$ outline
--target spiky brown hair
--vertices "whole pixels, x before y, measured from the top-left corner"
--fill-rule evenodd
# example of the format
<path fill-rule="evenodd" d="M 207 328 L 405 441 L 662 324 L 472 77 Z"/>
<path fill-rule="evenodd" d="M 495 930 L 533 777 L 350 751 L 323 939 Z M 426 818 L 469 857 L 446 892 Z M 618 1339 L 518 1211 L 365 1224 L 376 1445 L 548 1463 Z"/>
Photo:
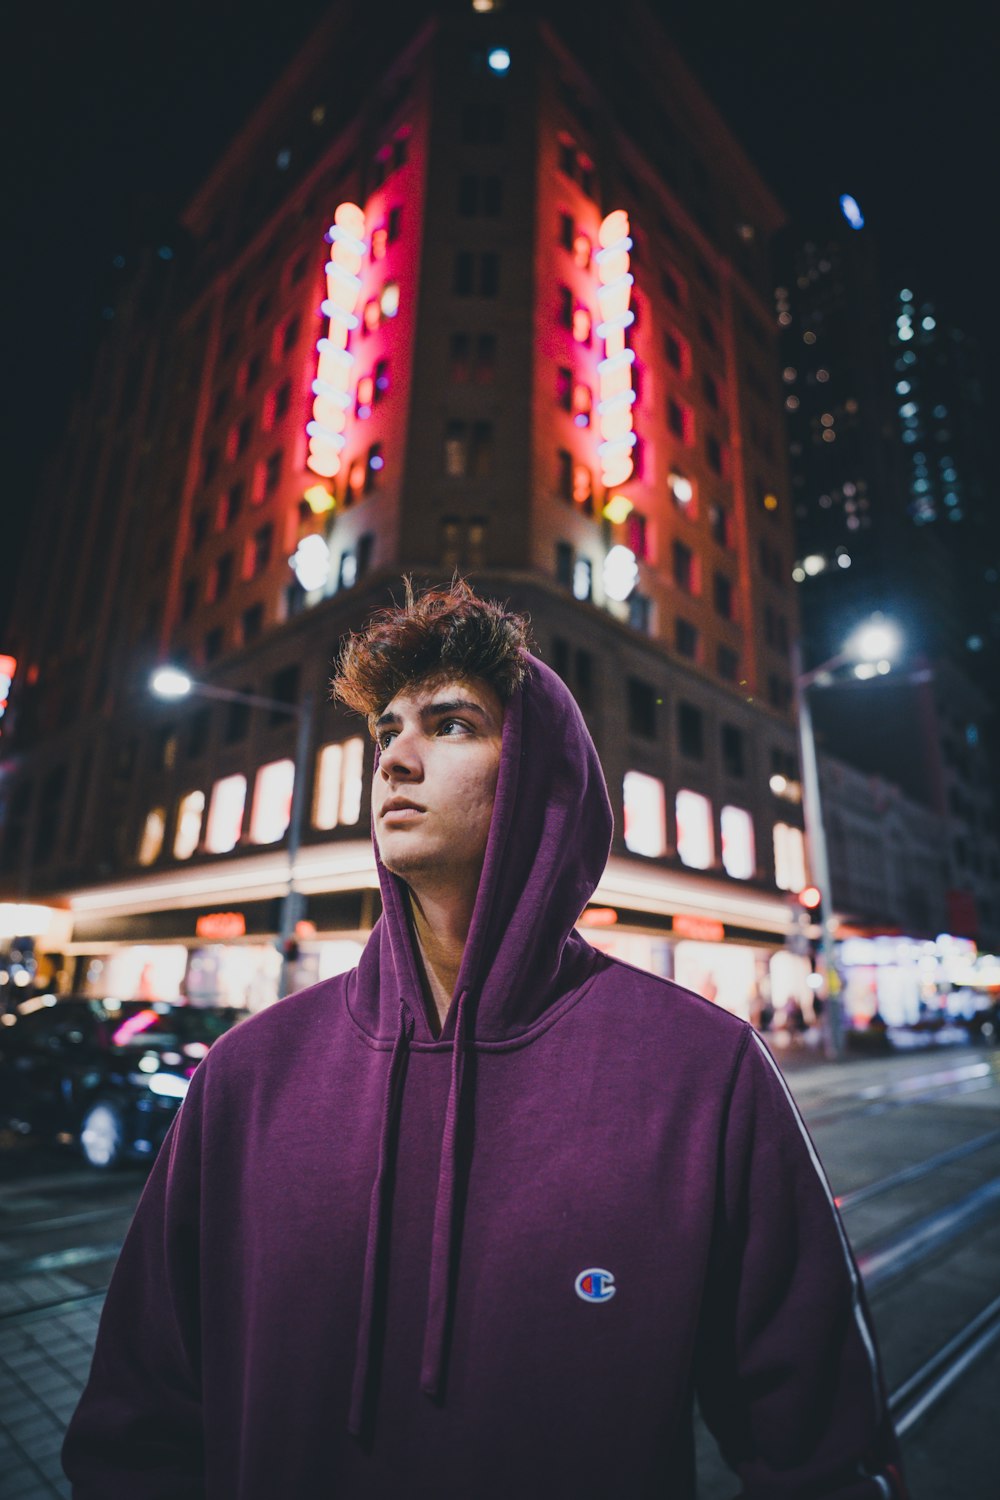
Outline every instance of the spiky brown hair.
<path fill-rule="evenodd" d="M 487 682 L 505 703 L 524 680 L 528 666 L 521 651 L 529 646 L 529 623 L 527 617 L 508 611 L 498 602 L 480 598 L 466 581 L 456 576 L 447 588 L 429 588 L 415 595 L 411 579 L 404 578 L 404 602 L 376 612 L 360 632 L 350 635 L 341 647 L 331 683 L 331 697 L 366 717 L 371 732 L 376 718 L 400 691 L 415 684 L 430 685 L 446 677 L 467 676 Z"/>

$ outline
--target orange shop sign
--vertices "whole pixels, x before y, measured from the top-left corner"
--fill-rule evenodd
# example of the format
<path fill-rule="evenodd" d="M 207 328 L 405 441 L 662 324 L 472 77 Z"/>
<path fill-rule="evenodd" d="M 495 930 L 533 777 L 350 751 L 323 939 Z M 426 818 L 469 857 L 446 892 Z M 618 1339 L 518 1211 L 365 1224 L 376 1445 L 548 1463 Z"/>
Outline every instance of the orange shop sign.
<path fill-rule="evenodd" d="M 229 939 L 244 936 L 246 932 L 246 921 L 243 912 L 214 912 L 203 914 L 197 918 L 195 928 L 196 936 L 214 940 Z"/>
<path fill-rule="evenodd" d="M 721 942 L 724 938 L 724 924 L 716 919 L 698 915 L 681 913 L 673 915 L 673 931 L 677 936 L 703 942 Z"/>

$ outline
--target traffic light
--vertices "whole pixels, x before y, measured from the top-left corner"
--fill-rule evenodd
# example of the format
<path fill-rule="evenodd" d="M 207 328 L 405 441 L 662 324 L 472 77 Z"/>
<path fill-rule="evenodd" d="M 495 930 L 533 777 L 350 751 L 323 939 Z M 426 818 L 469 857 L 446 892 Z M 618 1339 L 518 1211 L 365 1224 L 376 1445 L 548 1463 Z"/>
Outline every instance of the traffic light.
<path fill-rule="evenodd" d="M 804 888 L 797 893 L 796 900 L 806 911 L 815 912 L 820 907 L 822 898 L 821 893 L 817 887 L 811 885 Z"/>

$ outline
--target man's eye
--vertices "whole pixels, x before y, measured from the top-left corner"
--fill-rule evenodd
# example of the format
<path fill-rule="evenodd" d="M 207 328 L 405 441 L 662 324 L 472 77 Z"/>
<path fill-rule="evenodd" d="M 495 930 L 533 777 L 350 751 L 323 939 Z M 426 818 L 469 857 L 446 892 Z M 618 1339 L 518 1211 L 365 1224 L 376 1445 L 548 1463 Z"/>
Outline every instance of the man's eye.
<path fill-rule="evenodd" d="M 455 729 L 463 733 L 468 727 L 462 720 L 456 719 L 444 719 L 439 726 L 439 732 L 444 732 L 448 730 Z"/>
<path fill-rule="evenodd" d="M 388 746 L 395 735 L 396 731 L 384 731 L 378 738 L 378 743 L 380 750 L 384 751 Z"/>

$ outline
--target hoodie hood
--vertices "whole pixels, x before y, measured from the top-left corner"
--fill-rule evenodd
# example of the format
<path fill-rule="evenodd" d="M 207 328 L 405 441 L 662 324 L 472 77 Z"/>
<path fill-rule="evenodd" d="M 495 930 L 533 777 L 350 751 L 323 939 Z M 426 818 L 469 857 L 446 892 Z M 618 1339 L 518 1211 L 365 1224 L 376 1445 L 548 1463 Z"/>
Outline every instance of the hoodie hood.
<path fill-rule="evenodd" d="M 433 1400 L 443 1399 L 461 1193 L 457 1181 L 460 1142 L 469 1106 L 463 1092 L 465 1054 L 479 1042 L 497 1042 L 522 1036 L 560 996 L 581 983 L 593 963 L 593 950 L 572 931 L 602 875 L 610 849 L 612 815 L 604 777 L 595 748 L 577 704 L 559 677 L 527 652 L 527 679 L 505 706 L 497 786 L 482 872 L 456 987 L 440 1037 L 435 1040 L 427 1017 L 404 882 L 384 868 L 372 833 L 384 909 L 361 958 L 348 1003 L 356 1023 L 391 1050 L 384 1089 L 375 1178 L 371 1193 L 349 1429 L 364 1442 L 374 1416 L 374 1342 L 385 1285 L 380 1270 L 391 1214 L 396 1133 L 410 1047 L 414 1042 L 452 1047 L 451 1072 L 436 1191 L 420 1387 Z"/>
<path fill-rule="evenodd" d="M 438 1041 L 454 1039 L 457 1016 L 456 998 L 466 993 L 475 1003 L 474 1039 L 493 1042 L 512 1038 L 531 1027 L 565 989 L 573 986 L 580 963 L 590 952 L 572 931 L 602 876 L 611 846 L 612 816 L 605 780 L 593 741 L 574 698 L 557 674 L 529 653 L 526 681 L 505 705 L 499 774 L 483 869 L 452 1005 Z M 359 964 L 357 987 L 350 1006 L 355 1019 L 371 1036 L 390 1043 L 397 1035 L 401 999 L 413 1013 L 415 1041 L 434 1042 L 425 1009 L 405 883 L 383 867 L 372 827 L 383 908 Z"/>

